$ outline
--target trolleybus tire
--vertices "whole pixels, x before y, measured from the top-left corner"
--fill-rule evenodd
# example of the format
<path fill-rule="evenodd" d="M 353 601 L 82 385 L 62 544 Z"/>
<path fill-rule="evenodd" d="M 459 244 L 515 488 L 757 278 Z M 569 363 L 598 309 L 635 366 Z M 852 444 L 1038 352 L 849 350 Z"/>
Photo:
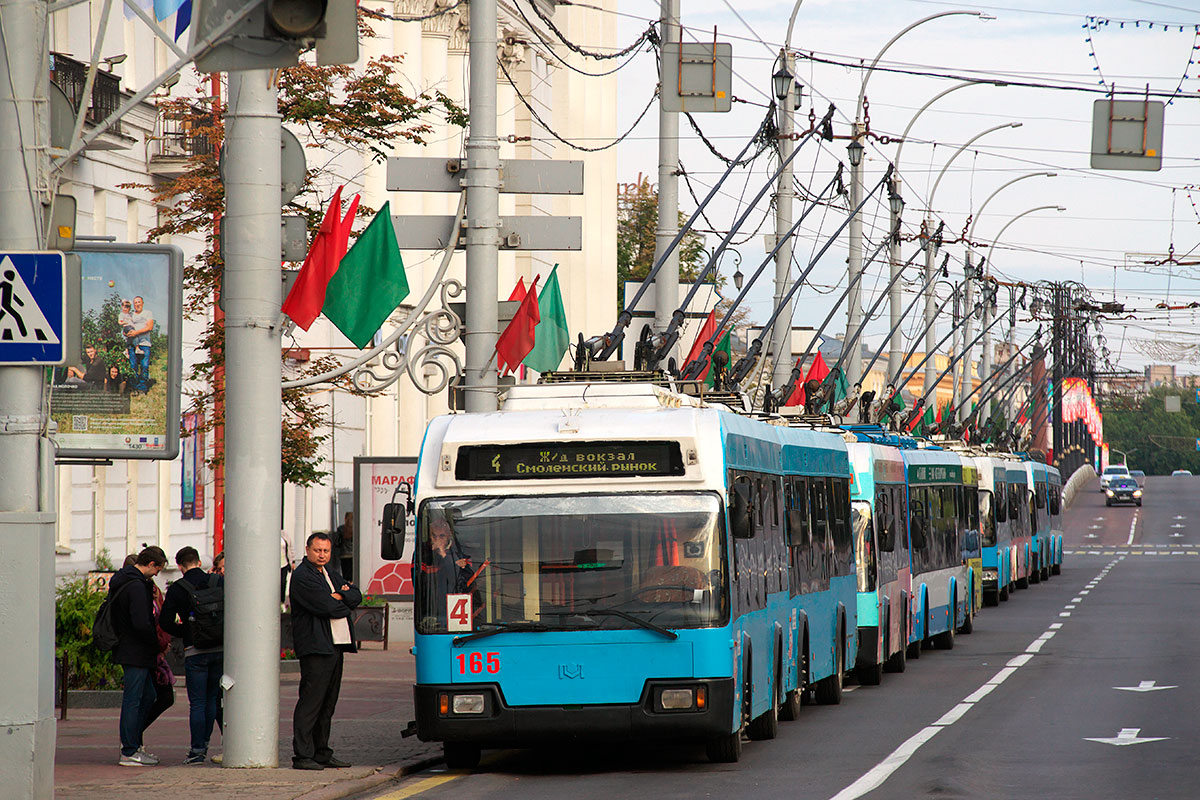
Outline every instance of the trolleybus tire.
<path fill-rule="evenodd" d="M 956 620 L 951 620 L 948 630 L 934 636 L 932 640 L 932 645 L 940 649 L 951 650 L 954 646 Z"/>
<path fill-rule="evenodd" d="M 969 604 L 967 611 L 965 620 L 963 624 L 959 629 L 959 633 L 966 635 L 970 635 L 973 631 L 973 620 L 974 614 Z"/>
<path fill-rule="evenodd" d="M 770 740 L 776 738 L 778 731 L 778 712 L 780 701 L 778 674 L 773 688 L 771 702 L 768 708 L 764 713 L 753 719 L 747 727 L 747 737 L 752 740 Z"/>
<path fill-rule="evenodd" d="M 1009 599 L 1010 593 L 1010 584 L 1006 584 L 998 590 L 998 600 L 1001 602 L 1005 602 Z"/>
<path fill-rule="evenodd" d="M 797 665 L 797 688 L 786 692 L 779 711 L 779 718 L 784 721 L 795 721 L 799 717 L 803 701 L 803 696 L 807 688 L 808 678 L 807 655 L 807 641 L 805 640 L 803 649 L 798 650 L 800 661 Z"/>
<path fill-rule="evenodd" d="M 903 673 L 906 669 L 906 646 L 901 646 L 897 652 L 887 657 L 884 664 L 884 670 L 893 673 Z"/>
<path fill-rule="evenodd" d="M 1050 567 L 1048 565 L 1040 567 L 1040 577 L 1042 581 L 1048 581 L 1050 577 Z"/>
<path fill-rule="evenodd" d="M 1025 589 L 1029 588 L 1030 580 L 1028 576 L 1026 576 L 1017 579 L 1015 583 L 1015 589 Z"/>
<path fill-rule="evenodd" d="M 1051 568 L 1051 575 L 1061 575 L 1061 563 L 1055 563 Z"/>
<path fill-rule="evenodd" d="M 881 684 L 884 668 L 882 662 L 855 668 L 855 676 L 861 686 L 876 686 Z"/>
<path fill-rule="evenodd" d="M 843 690 L 844 666 L 844 636 L 839 636 L 835 656 L 834 671 L 830 676 L 818 682 L 815 688 L 815 695 L 818 703 L 824 705 L 837 705 L 841 703 Z"/>
<path fill-rule="evenodd" d="M 474 769 L 478 766 L 481 756 L 481 748 L 477 745 L 461 742 L 444 741 L 443 746 L 443 756 L 448 768 L 458 770 Z"/>
<path fill-rule="evenodd" d="M 740 730 L 732 733 L 722 735 L 706 741 L 706 754 L 711 763 L 735 763 L 739 761 L 742 750 Z"/>

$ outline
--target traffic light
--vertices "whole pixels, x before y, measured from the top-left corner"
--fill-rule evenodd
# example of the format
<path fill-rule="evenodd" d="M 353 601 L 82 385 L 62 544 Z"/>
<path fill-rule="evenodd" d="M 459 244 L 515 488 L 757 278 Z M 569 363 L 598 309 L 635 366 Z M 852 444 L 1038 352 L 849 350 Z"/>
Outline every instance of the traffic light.
<path fill-rule="evenodd" d="M 196 22 L 193 28 L 193 45 L 212 38 L 214 45 L 195 59 L 196 67 L 203 72 L 232 71 L 294 66 L 302 49 L 316 45 L 318 63 L 323 65 L 352 63 L 358 60 L 357 0 L 258 0 L 243 18 L 218 34 L 246 5 L 245 0 L 197 0 Z"/>

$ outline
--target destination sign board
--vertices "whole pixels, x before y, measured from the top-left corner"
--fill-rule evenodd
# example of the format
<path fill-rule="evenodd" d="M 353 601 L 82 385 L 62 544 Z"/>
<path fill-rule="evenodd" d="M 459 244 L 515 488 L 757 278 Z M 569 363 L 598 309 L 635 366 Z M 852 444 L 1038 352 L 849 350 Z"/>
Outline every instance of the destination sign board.
<path fill-rule="evenodd" d="M 494 445 L 469 445 L 459 449 L 456 466 L 456 478 L 460 480 L 498 480 L 662 476 L 682 476 L 685 472 L 679 443 L 658 441 L 606 442 L 546 442 Z"/>
<path fill-rule="evenodd" d="M 962 483 L 962 467 L 957 465 L 934 464 L 930 465 L 920 464 L 909 465 L 909 477 L 911 483 Z"/>

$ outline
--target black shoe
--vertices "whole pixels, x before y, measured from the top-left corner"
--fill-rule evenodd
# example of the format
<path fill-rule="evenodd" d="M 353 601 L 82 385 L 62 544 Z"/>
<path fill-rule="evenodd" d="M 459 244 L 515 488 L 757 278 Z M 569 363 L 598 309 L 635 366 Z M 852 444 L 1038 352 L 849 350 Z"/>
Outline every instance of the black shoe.
<path fill-rule="evenodd" d="M 327 761 L 321 762 L 317 762 L 327 768 L 347 768 L 352 766 L 350 763 L 343 761 L 331 756 Z"/>
<path fill-rule="evenodd" d="M 294 759 L 292 767 L 299 770 L 323 770 L 326 766 L 312 759 Z"/>

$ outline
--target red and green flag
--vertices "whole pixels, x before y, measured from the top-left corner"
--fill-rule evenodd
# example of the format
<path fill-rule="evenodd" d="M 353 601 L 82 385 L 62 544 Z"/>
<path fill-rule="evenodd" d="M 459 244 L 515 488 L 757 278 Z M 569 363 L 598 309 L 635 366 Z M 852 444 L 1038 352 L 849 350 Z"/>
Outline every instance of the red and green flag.
<path fill-rule="evenodd" d="M 534 331 L 534 342 L 532 348 L 523 361 L 524 365 L 539 372 L 549 372 L 558 368 L 568 347 L 570 339 L 562 296 L 558 277 L 556 264 L 538 297 L 537 304 L 539 318 Z"/>
<path fill-rule="evenodd" d="M 724 352 L 727 357 L 725 364 L 728 365 L 732 363 L 731 331 L 727 330 L 715 346 L 712 356 L 719 352 Z M 706 367 L 705 373 L 702 377 L 709 388 L 713 387 L 715 382 L 715 371 Z M 710 355 L 710 367 L 712 362 Z"/>
<path fill-rule="evenodd" d="M 390 213 L 390 204 L 386 202 L 342 259 L 340 265 L 326 287 L 323 313 L 350 341 L 360 348 L 366 347 L 387 318 L 410 292 Z"/>
<path fill-rule="evenodd" d="M 355 196 L 344 219 L 341 214 L 341 195 L 343 187 L 339 187 L 333 197 L 294 284 L 280 309 L 302 329 L 307 331 L 320 314 L 325 303 L 328 284 L 337 271 L 342 258 L 346 255 L 349 236 L 359 202 L 359 195 Z"/>

